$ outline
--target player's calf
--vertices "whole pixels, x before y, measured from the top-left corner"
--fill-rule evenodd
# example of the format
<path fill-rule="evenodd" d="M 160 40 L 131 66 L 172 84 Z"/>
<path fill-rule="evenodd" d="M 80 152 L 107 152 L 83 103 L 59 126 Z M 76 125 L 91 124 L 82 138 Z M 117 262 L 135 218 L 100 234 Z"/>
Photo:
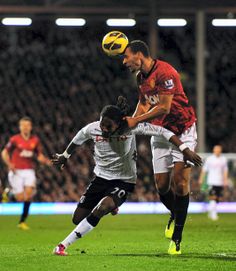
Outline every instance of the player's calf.
<path fill-rule="evenodd" d="M 108 196 L 104 198 L 97 204 L 97 205 L 92 212 L 93 215 L 99 218 L 100 218 L 114 210 L 117 207 L 114 202 L 112 198 Z"/>

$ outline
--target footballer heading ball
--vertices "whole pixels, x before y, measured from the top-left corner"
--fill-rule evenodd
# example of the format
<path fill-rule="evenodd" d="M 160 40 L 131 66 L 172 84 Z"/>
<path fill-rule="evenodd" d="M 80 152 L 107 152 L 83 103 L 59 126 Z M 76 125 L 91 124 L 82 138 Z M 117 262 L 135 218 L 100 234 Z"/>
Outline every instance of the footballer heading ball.
<path fill-rule="evenodd" d="M 105 35 L 102 41 L 102 48 L 105 53 L 109 56 L 116 56 L 122 54 L 125 50 L 128 44 L 128 40 L 127 36 L 123 33 L 119 31 L 111 31 Z"/>

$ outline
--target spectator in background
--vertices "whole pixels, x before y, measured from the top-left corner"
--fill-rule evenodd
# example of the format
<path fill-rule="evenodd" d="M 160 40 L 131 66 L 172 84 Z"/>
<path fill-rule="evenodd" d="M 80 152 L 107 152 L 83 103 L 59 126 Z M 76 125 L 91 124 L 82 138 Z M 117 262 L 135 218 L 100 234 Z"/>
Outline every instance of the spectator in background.
<path fill-rule="evenodd" d="M 34 167 L 34 156 L 36 155 L 38 161 L 42 163 L 47 165 L 51 165 L 51 161 L 43 155 L 39 138 L 36 136 L 31 134 L 32 130 L 32 120 L 28 117 L 22 117 L 19 122 L 19 127 L 20 133 L 15 135 L 11 137 L 2 152 L 2 158 L 8 168 L 8 178 L 15 200 L 19 202 L 24 202 L 23 211 L 19 221 L 18 228 L 24 230 L 28 230 L 29 228 L 25 221 L 28 216 L 29 210 L 30 205 L 32 200 L 35 193 L 36 183 L 36 177 Z"/>
<path fill-rule="evenodd" d="M 218 220 L 217 208 L 217 204 L 221 199 L 223 195 L 224 188 L 228 186 L 228 168 L 227 161 L 226 157 L 222 155 L 222 146 L 220 145 L 215 145 L 213 149 L 213 154 L 207 158 L 205 162 L 199 177 L 199 184 L 202 185 L 206 177 L 206 182 L 209 187 L 209 202 L 208 217 L 212 220 Z"/>

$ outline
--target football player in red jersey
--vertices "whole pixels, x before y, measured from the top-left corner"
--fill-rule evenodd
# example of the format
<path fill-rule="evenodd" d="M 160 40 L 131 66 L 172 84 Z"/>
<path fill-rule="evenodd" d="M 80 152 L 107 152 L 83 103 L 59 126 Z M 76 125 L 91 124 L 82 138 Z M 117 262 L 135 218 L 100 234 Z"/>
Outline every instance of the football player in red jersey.
<path fill-rule="evenodd" d="M 174 132 L 191 150 L 195 149 L 197 143 L 196 124 L 195 126 L 196 118 L 194 110 L 189 104 L 188 100 L 182 86 L 178 72 L 168 63 L 157 59 L 153 59 L 150 55 L 148 46 L 142 41 L 136 40 L 129 43 L 123 54 L 123 64 L 133 73 L 137 73 L 137 81 L 139 92 L 139 100 L 135 111 L 132 117 L 125 117 L 130 128 L 134 127 L 139 123 L 145 121 L 149 121 L 153 124 L 160 125 Z M 171 212 L 170 220 L 166 228 L 165 233 L 166 237 L 171 239 L 170 245 L 168 251 L 169 254 L 181 254 L 180 245 L 182 238 L 182 233 L 187 215 L 187 211 L 189 203 L 189 184 L 191 168 L 189 164 L 185 163 L 183 156 L 180 151 L 163 139 L 152 137 L 151 141 L 153 160 L 153 165 L 156 185 L 162 202 Z M 171 180 L 170 175 L 173 166 L 173 178 L 175 189 L 174 194 L 170 187 Z"/>
<path fill-rule="evenodd" d="M 35 191 L 36 185 L 36 180 L 34 160 L 35 155 L 39 162 L 47 165 L 51 165 L 51 161 L 43 155 L 41 146 L 39 138 L 36 136 L 31 134 L 32 130 L 32 120 L 28 117 L 22 117 L 19 122 L 19 127 L 20 133 L 15 135 L 11 137 L 2 152 L 2 158 L 7 166 L 9 171 L 8 176 L 9 183 L 11 187 L 11 191 L 14 195 L 16 201 L 20 202 L 24 202 L 23 211 L 18 226 L 20 229 L 27 230 L 29 229 L 28 225 L 25 222 L 29 212 L 29 208 Z"/>

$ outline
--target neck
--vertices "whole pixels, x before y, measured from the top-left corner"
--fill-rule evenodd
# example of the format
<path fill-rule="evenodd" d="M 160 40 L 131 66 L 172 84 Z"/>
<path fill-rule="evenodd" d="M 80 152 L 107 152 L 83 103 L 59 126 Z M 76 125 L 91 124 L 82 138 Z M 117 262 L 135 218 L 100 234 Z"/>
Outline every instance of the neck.
<path fill-rule="evenodd" d="M 153 59 L 150 57 L 146 59 L 143 61 L 142 67 L 141 69 L 143 73 L 148 74 L 151 70 L 152 69 L 155 62 L 154 59 Z"/>
<path fill-rule="evenodd" d="M 21 136 L 26 140 L 28 140 L 30 136 L 30 133 L 21 133 Z"/>

